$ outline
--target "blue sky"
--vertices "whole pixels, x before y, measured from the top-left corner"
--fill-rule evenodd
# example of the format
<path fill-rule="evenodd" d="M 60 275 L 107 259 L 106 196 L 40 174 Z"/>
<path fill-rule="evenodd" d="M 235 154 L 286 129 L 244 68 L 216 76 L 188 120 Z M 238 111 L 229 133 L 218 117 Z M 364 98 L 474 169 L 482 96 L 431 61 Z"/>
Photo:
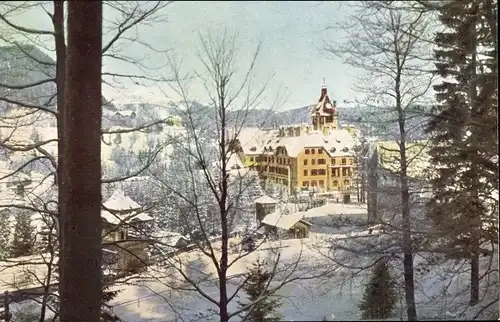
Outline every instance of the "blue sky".
<path fill-rule="evenodd" d="M 333 31 L 326 32 L 325 28 L 337 21 L 342 21 L 349 9 L 340 2 L 287 1 L 209 2 L 183 1 L 170 4 L 164 12 L 168 17 L 167 21 L 150 26 L 141 26 L 138 31 L 141 40 L 158 48 L 171 48 L 178 56 L 183 58 L 183 67 L 185 71 L 199 68 L 198 59 L 195 54 L 198 43 L 197 33 L 212 30 L 216 31 L 225 28 L 239 33 L 238 43 L 239 55 L 237 64 L 244 67 L 259 42 L 263 42 L 259 62 L 259 72 L 254 80 L 258 85 L 273 75 L 260 107 L 269 106 L 273 101 L 280 86 L 286 90 L 288 98 L 282 108 L 286 109 L 295 108 L 314 103 L 319 94 L 322 81 L 325 76 L 331 95 L 339 101 L 354 98 L 354 94 L 351 89 L 353 79 L 350 75 L 349 67 L 342 65 L 340 61 L 327 56 L 321 49 L 326 41 L 333 43 L 341 37 Z M 161 92 L 152 87 L 145 88 L 126 83 L 126 90 L 111 90 L 105 87 L 105 94 L 117 100 L 126 100 L 133 96 L 145 101 L 161 102 L 167 100 Z M 35 27 L 50 28 L 50 21 L 41 10 L 32 10 L 16 17 L 19 22 Z M 166 64 L 165 55 L 151 53 L 146 64 L 160 67 Z M 132 56 L 141 56 L 144 47 L 131 45 L 123 47 L 124 53 Z M 104 70 L 120 71 L 131 67 L 115 62 L 105 61 Z M 201 86 L 193 85 L 190 94 L 204 100 L 204 94 Z M 157 68 L 156 72 L 168 76 L 169 68 Z M 105 12 L 105 18 L 110 19 L 114 18 Z M 166 93 L 172 95 L 167 88 Z M 50 3 L 46 8 L 51 9 Z"/>

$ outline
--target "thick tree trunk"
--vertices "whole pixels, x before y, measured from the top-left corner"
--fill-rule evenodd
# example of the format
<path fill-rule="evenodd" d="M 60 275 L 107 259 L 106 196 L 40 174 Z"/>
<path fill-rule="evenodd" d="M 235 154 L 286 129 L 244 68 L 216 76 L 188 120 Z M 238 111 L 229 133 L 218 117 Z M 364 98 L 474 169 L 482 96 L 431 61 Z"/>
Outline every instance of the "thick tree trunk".
<path fill-rule="evenodd" d="M 61 254 L 62 244 L 62 233 L 60 216 L 62 212 L 61 209 L 61 205 L 64 199 L 65 188 L 63 186 L 62 163 L 63 151 L 64 119 L 64 93 L 65 71 L 66 50 L 64 34 L 64 1 L 59 1 L 53 0 L 54 11 L 52 21 L 54 29 L 54 33 L 56 53 L 56 79 L 57 101 L 57 127 L 58 149 L 58 156 L 56 174 L 56 183 L 58 187 L 58 217 L 54 219 L 56 224 L 56 228 L 58 236 L 59 246 L 59 251 Z M 59 266 L 59 278 L 62 278 L 63 271 Z M 44 311 L 39 319 L 45 319 Z"/>
<path fill-rule="evenodd" d="M 61 208 L 63 245 L 61 254 L 62 268 L 60 303 L 60 322 L 74 322 L 78 321 L 97 322 L 100 318 L 101 290 L 101 168 L 100 145 L 101 121 L 101 83 L 102 3 L 97 1 L 70 1 L 68 5 L 68 39 L 65 84 L 65 120 L 63 152 L 63 172 L 65 193 Z"/>

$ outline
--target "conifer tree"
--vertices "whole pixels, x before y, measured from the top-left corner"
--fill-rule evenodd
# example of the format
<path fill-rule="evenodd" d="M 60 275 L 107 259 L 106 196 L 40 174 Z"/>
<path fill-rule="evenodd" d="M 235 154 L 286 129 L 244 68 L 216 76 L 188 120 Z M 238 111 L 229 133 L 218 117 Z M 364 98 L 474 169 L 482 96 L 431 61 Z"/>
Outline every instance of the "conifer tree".
<path fill-rule="evenodd" d="M 394 308 L 397 300 L 397 296 L 393 279 L 386 261 L 381 259 L 375 266 L 368 282 L 365 286 L 361 303 L 359 307 L 362 313 L 362 319 L 385 319 L 391 317 Z"/>
<path fill-rule="evenodd" d="M 258 259 L 252 266 L 247 276 L 248 280 L 243 288 L 248 297 L 248 303 L 239 302 L 240 309 L 249 306 L 242 314 L 244 316 L 248 315 L 245 321 L 254 322 L 260 322 L 264 321 L 269 322 L 275 322 L 282 321 L 282 316 L 276 311 L 281 305 L 281 301 L 276 297 L 269 293 L 268 287 L 269 281 L 272 276 L 272 272 L 267 267 L 266 262 Z M 262 300 L 258 301 L 259 298 L 263 298 Z"/>
<path fill-rule="evenodd" d="M 11 257 L 15 257 L 26 256 L 32 254 L 33 250 L 34 242 L 34 228 L 32 225 L 31 214 L 28 212 L 21 212 L 16 215 L 16 221 L 15 223 L 13 240 L 10 249 Z"/>
<path fill-rule="evenodd" d="M 10 216 L 9 212 L 3 211 L 1 211 L 0 214 L 0 260 L 7 258 L 9 255 L 9 238 L 11 234 L 10 229 L 9 220 L 10 222 Z"/>
<path fill-rule="evenodd" d="M 497 80 L 496 1 L 492 0 L 482 1 L 469 0 L 444 2 L 440 9 L 440 20 L 447 30 L 436 35 L 436 42 L 439 49 L 435 51 L 436 66 L 437 72 L 443 79 L 442 83 L 434 87 L 439 104 L 435 108 L 434 115 L 428 125 L 428 131 L 432 136 L 432 148 L 430 152 L 435 173 L 432 181 L 433 187 L 433 197 L 429 205 L 429 215 L 435 223 L 438 239 L 443 242 L 443 249 L 452 257 L 469 258 L 471 265 L 471 305 L 477 304 L 479 299 L 479 256 L 482 242 L 497 240 L 498 233 L 493 223 L 497 215 L 492 205 L 496 203 L 492 198 L 492 191 L 496 189 L 498 180 L 497 95 Z"/>

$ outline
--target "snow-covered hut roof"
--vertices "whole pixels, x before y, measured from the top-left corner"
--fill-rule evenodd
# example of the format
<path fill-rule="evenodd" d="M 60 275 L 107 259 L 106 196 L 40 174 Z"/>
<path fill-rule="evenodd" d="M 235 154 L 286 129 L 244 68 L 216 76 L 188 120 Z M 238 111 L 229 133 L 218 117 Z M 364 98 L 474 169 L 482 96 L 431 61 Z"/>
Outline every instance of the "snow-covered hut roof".
<path fill-rule="evenodd" d="M 117 188 L 113 193 L 109 199 L 103 205 L 108 209 L 118 211 L 127 211 L 141 209 L 139 208 L 143 207 L 129 197 L 124 194 L 123 190 Z"/>
<path fill-rule="evenodd" d="M 149 221 L 153 220 L 153 216 L 152 218 L 149 214 L 143 212 L 135 214 L 127 215 L 124 216 L 122 215 L 110 213 L 110 212 L 106 210 L 102 210 L 101 213 L 101 218 L 105 220 L 107 222 L 114 225 L 118 225 L 122 223 L 125 223 L 137 221 L 143 221 L 141 222 Z"/>
<path fill-rule="evenodd" d="M 262 222 L 267 225 L 276 227 L 281 229 L 288 230 L 294 226 L 294 225 L 300 221 L 308 225 L 312 224 L 304 220 L 303 221 L 304 214 L 303 212 L 299 212 L 287 215 L 278 212 L 274 212 L 265 216 Z"/>
<path fill-rule="evenodd" d="M 254 201 L 255 203 L 266 204 L 276 204 L 277 202 L 277 201 L 270 197 L 266 195 L 263 196 L 258 198 Z"/>

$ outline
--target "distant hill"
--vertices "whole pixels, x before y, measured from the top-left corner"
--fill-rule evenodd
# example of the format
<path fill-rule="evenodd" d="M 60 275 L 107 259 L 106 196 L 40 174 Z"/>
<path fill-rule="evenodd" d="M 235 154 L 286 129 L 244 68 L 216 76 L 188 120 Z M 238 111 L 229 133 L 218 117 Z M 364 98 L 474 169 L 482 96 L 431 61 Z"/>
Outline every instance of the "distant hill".
<path fill-rule="evenodd" d="M 36 47 L 31 45 L 23 45 L 21 46 L 0 46 L 0 96 L 32 104 L 47 105 L 55 109 L 56 100 L 54 96 L 56 91 L 54 82 L 43 82 L 55 76 L 55 61 Z M 175 108 L 176 104 L 172 102 L 162 105 L 143 102 L 131 102 L 124 104 L 115 104 L 103 98 L 103 127 L 119 125 L 126 126 L 133 126 L 137 124 L 143 124 L 149 120 L 166 118 L 170 115 L 180 115 L 186 123 L 186 116 Z M 385 140 L 392 140 L 398 136 L 399 130 L 396 121 L 384 122 L 380 120 L 389 118 L 373 107 L 369 108 L 358 102 L 342 100 L 338 104 L 339 121 L 340 125 L 351 124 L 358 128 L 366 135 L 375 136 Z M 309 113 L 311 106 L 306 106 L 286 111 L 275 111 L 267 109 L 253 109 L 244 113 L 237 111 L 228 112 L 228 120 L 230 124 L 245 122 L 245 126 L 252 127 L 272 127 L 290 124 L 310 123 Z M 191 102 L 193 120 L 196 126 L 202 127 L 213 126 L 210 132 L 214 134 L 215 126 L 215 115 L 213 109 L 197 102 Z M 407 126 L 411 131 L 409 135 L 410 139 L 424 139 L 423 127 L 426 118 L 420 116 L 416 116 L 407 121 Z M 12 90 L 1 85 L 5 84 L 10 86 L 32 84 L 38 82 L 42 84 L 28 88 Z M 7 112 L 12 106 L 0 100 L 0 115 Z"/>

